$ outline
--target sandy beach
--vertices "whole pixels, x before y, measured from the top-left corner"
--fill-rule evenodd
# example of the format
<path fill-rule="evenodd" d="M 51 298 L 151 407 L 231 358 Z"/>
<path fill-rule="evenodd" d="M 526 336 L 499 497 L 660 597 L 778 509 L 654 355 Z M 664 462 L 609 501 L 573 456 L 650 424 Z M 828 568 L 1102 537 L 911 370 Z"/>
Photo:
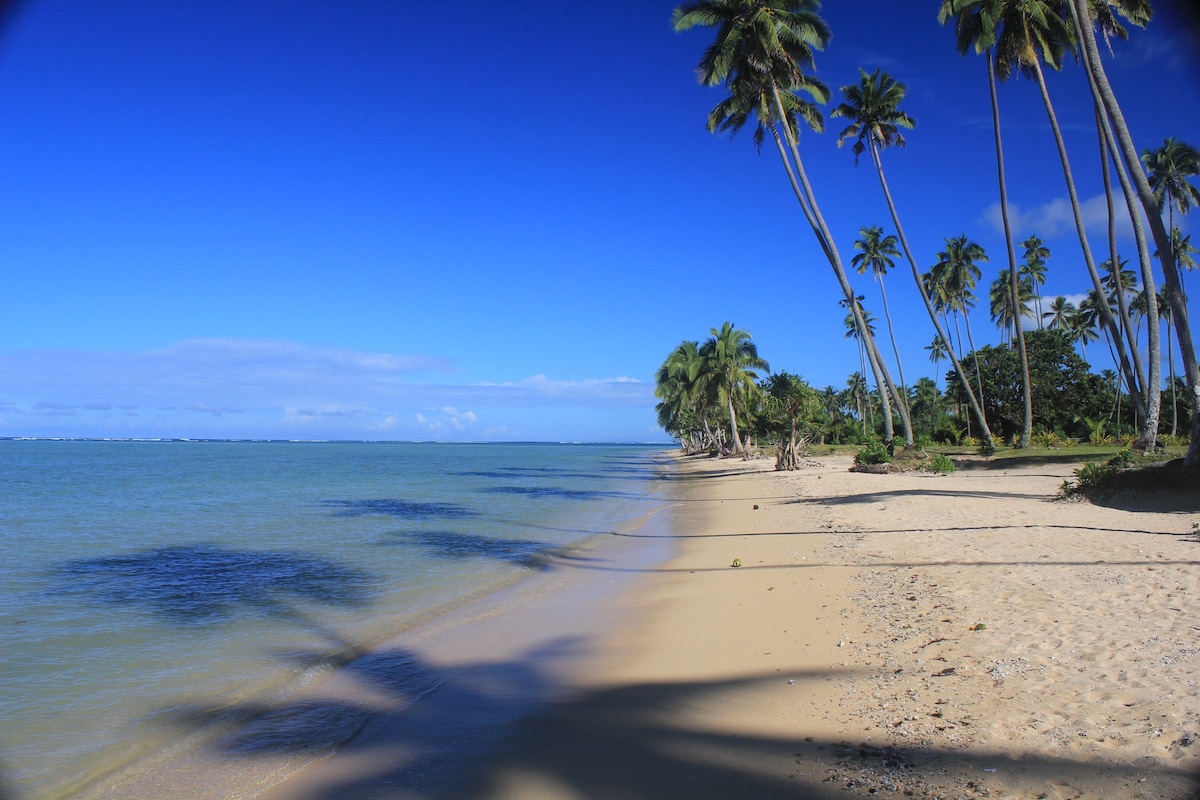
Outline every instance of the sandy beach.
<path fill-rule="evenodd" d="M 351 665 L 294 710 L 334 702 L 362 709 L 361 729 L 348 745 L 326 752 L 197 765 L 191 793 L 180 792 L 179 775 L 168 779 L 175 797 L 259 797 L 271 800 L 354 798 L 825 798 L 854 796 L 966 798 L 1195 798 L 1200 790 L 1200 512 L 1197 498 L 1127 497 L 1107 506 L 1054 499 L 1076 463 L 969 460 L 951 475 L 851 473 L 848 456 L 816 456 L 795 473 L 776 473 L 768 460 L 674 459 L 667 511 L 619 536 L 621 546 L 561 555 L 541 577 L 369 656 L 412 692 L 380 692 L 355 679 L 367 670 Z M 129 785 L 124 796 L 158 797 L 152 784 Z"/>

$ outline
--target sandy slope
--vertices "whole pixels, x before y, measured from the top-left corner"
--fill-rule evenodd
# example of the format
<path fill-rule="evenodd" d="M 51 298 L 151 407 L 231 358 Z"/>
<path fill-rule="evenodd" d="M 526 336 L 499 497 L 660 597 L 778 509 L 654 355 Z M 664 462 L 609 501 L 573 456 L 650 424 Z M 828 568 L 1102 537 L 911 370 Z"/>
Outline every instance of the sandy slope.
<path fill-rule="evenodd" d="M 621 599 L 641 621 L 608 642 L 604 657 L 573 696 L 527 724 L 464 796 L 569 798 L 914 796 L 918 797 L 1187 798 L 1197 796 L 1200 772 L 1200 546 L 1193 531 L 1197 511 L 1151 511 L 1156 501 L 1127 498 L 1122 509 L 1052 499 L 1073 465 L 1004 467 L 1002 462 L 977 462 L 951 475 L 850 473 L 848 457 L 826 457 L 793 474 L 775 474 L 767 462 L 690 460 L 681 467 L 677 522 L 681 553 Z"/>

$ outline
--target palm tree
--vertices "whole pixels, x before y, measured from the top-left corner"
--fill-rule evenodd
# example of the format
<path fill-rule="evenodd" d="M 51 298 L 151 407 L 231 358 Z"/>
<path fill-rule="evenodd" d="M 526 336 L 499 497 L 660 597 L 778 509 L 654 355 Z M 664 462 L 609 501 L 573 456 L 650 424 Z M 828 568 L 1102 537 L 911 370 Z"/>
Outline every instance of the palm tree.
<path fill-rule="evenodd" d="M 899 374 L 903 400 L 907 400 L 907 388 L 887 298 L 886 290 L 883 278 L 894 265 L 894 260 L 899 254 L 897 247 L 897 237 L 893 235 L 884 236 L 882 227 L 878 226 L 862 227 L 859 232 L 861 238 L 854 242 L 854 249 L 859 252 L 851 258 L 851 264 L 860 275 L 869 269 L 879 284 L 886 320 Z"/>
<path fill-rule="evenodd" d="M 1200 152 L 1194 147 L 1173 137 L 1164 140 L 1164 145 L 1156 150 L 1143 150 L 1142 158 L 1160 215 L 1165 208 L 1168 213 L 1168 227 L 1174 245 L 1177 230 L 1174 221 L 1174 213 L 1186 214 L 1194 207 L 1200 204 L 1200 191 L 1190 183 L 1190 179 L 1200 175 Z M 1179 279 L 1182 290 L 1182 264 L 1176 263 L 1180 273 Z M 1181 259 L 1180 251 L 1175 247 L 1175 258 L 1177 262 Z"/>
<path fill-rule="evenodd" d="M 698 349 L 705 366 L 705 371 L 711 374 L 729 414 L 733 454 L 743 454 L 744 448 L 739 434 L 735 406 L 738 399 L 743 398 L 754 389 L 758 376 L 756 370 L 769 370 L 767 362 L 759 358 L 757 348 L 748 332 L 734 327 L 732 323 L 726 321 L 720 329 L 711 328 L 711 337 Z"/>
<path fill-rule="evenodd" d="M 1055 298 L 1050 305 L 1050 310 L 1042 313 L 1041 317 L 1047 328 L 1052 329 L 1070 330 L 1074 316 L 1078 313 L 1078 309 L 1065 297 L 1060 295 Z"/>
<path fill-rule="evenodd" d="M 899 130 L 915 128 L 915 121 L 899 107 L 906 94 L 906 86 L 878 68 L 870 75 L 860 69 L 860 83 L 841 87 L 843 102 L 830 115 L 844 117 L 851 122 L 838 137 L 839 147 L 852 137 L 856 140 L 852 148 L 856 166 L 863 151 L 868 149 L 871 154 L 890 213 L 919 292 L 939 338 L 948 339 L 938 317 L 937 309 L 923 280 L 902 225 L 883 170 L 881 152 L 894 145 L 905 146 L 905 141 Z M 986 447 L 991 449 L 995 446 L 982 410 L 981 399 L 976 397 L 958 360 L 951 349 L 949 355 L 971 407 L 979 422 Z"/>
<path fill-rule="evenodd" d="M 709 399 L 708 376 L 704 371 L 704 365 L 699 353 L 699 343 L 695 341 L 684 341 L 671 352 L 656 373 L 655 395 L 662 401 L 656 405 L 659 426 L 673 436 L 679 438 L 686 452 L 694 452 L 716 442 L 709 429 L 706 408 Z"/>
<path fill-rule="evenodd" d="M 1021 279 L 1033 293 L 1039 327 L 1041 330 L 1042 310 L 1042 298 L 1040 292 L 1040 288 L 1045 282 L 1047 274 L 1046 259 L 1050 258 L 1050 251 L 1038 237 L 1032 235 L 1020 244 L 1025 248 L 1024 262 L 1018 271 Z"/>
<path fill-rule="evenodd" d="M 788 424 L 789 432 L 787 442 L 779 444 L 775 470 L 794 470 L 799 469 L 800 443 L 797 439 L 798 427 L 801 417 L 810 415 L 812 410 L 820 403 L 818 394 L 801 377 L 785 372 L 769 375 L 764 385 L 766 402 L 769 409 L 782 417 Z"/>
<path fill-rule="evenodd" d="M 724 85 L 730 94 L 709 114 L 708 129 L 715 133 L 736 133 L 753 117 L 756 121 L 754 141 L 759 148 L 769 133 L 780 155 L 791 186 L 803 213 L 831 267 L 846 299 L 854 297 L 841 257 L 820 208 L 800 156 L 798 141 L 801 121 L 816 131 L 823 129 L 823 118 L 815 104 L 798 96 L 799 91 L 823 104 L 830 95 L 825 85 L 804 71 L 815 69 L 814 51 L 824 48 L 831 36 L 828 26 L 816 12 L 817 0 L 693 0 L 676 7 L 671 20 L 677 33 L 697 26 L 716 27 L 716 40 L 706 49 L 696 70 L 701 83 L 708 86 Z M 888 393 L 899 402 L 900 396 L 873 339 L 864 335 L 867 355 L 880 387 L 887 387 L 882 401 L 889 407 Z M 906 446 L 913 446 L 911 423 L 906 408 L 899 406 Z M 891 412 L 885 407 L 885 439 L 892 441 Z"/>
<path fill-rule="evenodd" d="M 1191 443 L 1184 461 L 1189 466 L 1200 464 L 1200 369 L 1181 288 L 1169 235 L 1161 217 L 1157 212 L 1158 205 L 1148 179 L 1141 169 L 1131 168 L 1141 162 L 1100 57 L 1090 14 L 1092 3 L 1087 0 L 1068 0 L 1068 6 L 1079 40 L 1086 73 L 1095 104 L 1104 111 L 1106 138 L 1115 145 L 1113 149 L 1129 166 L 1138 199 L 1147 216 L 1162 266 L 1165 289 L 1182 355 L 1184 370 L 1191 393 L 1192 421 Z M 1143 279 L 1147 287 L 1153 290 L 1153 275 Z M 1149 18 L 1149 6 L 1145 4 L 1142 22 Z"/>
<path fill-rule="evenodd" d="M 1011 284 L 1012 276 L 1002 271 L 989 287 L 989 303 L 991 318 L 1002 332 L 1002 339 L 1014 343 L 1018 335 L 1018 319 L 1031 315 L 1031 309 L 1028 303 L 1032 296 L 1026 285 L 1018 280 L 1017 295 L 1020 304 L 1015 311 L 1013 303 L 1014 294 Z"/>
<path fill-rule="evenodd" d="M 932 343 L 924 348 L 929 354 L 929 359 L 935 366 L 935 376 L 940 370 L 939 365 L 941 361 L 948 359 L 951 353 L 951 349 L 945 339 L 938 335 L 933 338 Z M 935 386 L 937 385 L 936 376 L 935 378 Z"/>
<path fill-rule="evenodd" d="M 871 427 L 874 428 L 873 413 L 871 404 L 869 400 L 869 388 L 865 378 L 861 372 L 857 372 L 848 377 L 846 390 L 853 404 L 860 421 L 864 439 L 866 436 L 868 415 L 871 415 Z"/>
<path fill-rule="evenodd" d="M 1160 320 L 1165 321 L 1166 325 L 1167 350 L 1168 354 L 1169 377 L 1172 394 L 1172 423 L 1170 435 L 1173 437 L 1177 435 L 1178 425 L 1178 405 L 1176 387 L 1176 379 L 1173 360 L 1173 353 L 1171 345 L 1172 331 L 1172 322 L 1168 304 L 1165 298 L 1165 293 L 1160 293 L 1160 302 L 1158 306 L 1158 315 Z"/>
<path fill-rule="evenodd" d="M 1091 295 L 1096 294 L 1093 289 L 1088 298 L 1082 301 L 1071 320 L 1070 329 L 1073 341 L 1080 344 L 1082 356 L 1085 362 L 1087 361 L 1086 352 L 1086 346 L 1087 342 L 1098 340 L 1100 334 L 1097 329 L 1099 315 L 1091 301 Z"/>
<path fill-rule="evenodd" d="M 969 2 L 965 0 L 943 0 L 938 19 L 943 24 L 952 17 L 956 18 L 957 45 L 961 55 L 973 48 L 977 54 L 986 54 L 986 60 L 996 153 L 1001 215 L 1008 257 L 1013 308 L 1020 307 L 1019 278 L 1008 207 L 1007 188 L 996 86 L 996 65 L 1005 65 L 1010 49 L 999 38 L 1011 25 L 1003 18 L 1010 4 L 1003 0 L 987 0 L 983 2 Z M 1028 357 L 1021 325 L 1021 316 L 1017 313 L 1013 318 L 1014 332 L 1021 363 L 1024 418 L 1017 448 L 1028 447 L 1032 428 L 1032 398 Z M 996 48 L 996 64 L 993 63 L 993 48 Z M 1027 0 L 1032 4 L 1037 0 Z"/>
<path fill-rule="evenodd" d="M 1148 174 L 1148 178 L 1160 215 L 1164 208 L 1168 211 L 1168 229 L 1174 229 L 1174 212 L 1177 208 L 1182 215 L 1188 213 L 1192 207 L 1200 205 L 1200 190 L 1190 183 L 1189 179 L 1200 176 L 1200 152 L 1194 147 L 1173 137 L 1164 139 L 1164 144 L 1156 150 L 1144 149 L 1141 157 Z"/>
<path fill-rule="evenodd" d="M 939 286 L 938 293 L 943 297 L 947 307 L 954 315 L 956 322 L 960 311 L 963 316 L 968 340 L 975 363 L 979 403 L 982 408 L 984 400 L 978 357 L 969 321 L 969 311 L 975 304 L 974 288 L 982 272 L 975 262 L 985 263 L 989 260 L 983 247 L 963 234 L 945 239 L 945 249 L 937 254 L 938 260 L 931 270 L 932 281 Z M 961 332 L 959 342 L 961 350 Z"/>

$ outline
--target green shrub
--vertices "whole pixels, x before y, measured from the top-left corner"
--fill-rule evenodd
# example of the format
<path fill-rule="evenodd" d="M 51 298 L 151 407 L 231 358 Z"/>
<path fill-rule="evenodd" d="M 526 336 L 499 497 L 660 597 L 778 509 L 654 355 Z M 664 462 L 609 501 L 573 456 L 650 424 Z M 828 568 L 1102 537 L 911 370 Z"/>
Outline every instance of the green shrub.
<path fill-rule="evenodd" d="M 855 458 L 855 464 L 861 466 L 888 463 L 892 462 L 892 457 L 888 452 L 886 446 L 880 440 L 872 440 L 856 453 Z"/>
<path fill-rule="evenodd" d="M 925 468 L 928 471 L 943 475 L 953 473 L 956 469 L 952 460 L 944 454 L 934 454 Z"/>
<path fill-rule="evenodd" d="M 1049 449 L 1058 446 L 1062 443 L 1061 437 L 1052 430 L 1042 429 L 1034 433 L 1033 440 L 1039 446 Z"/>

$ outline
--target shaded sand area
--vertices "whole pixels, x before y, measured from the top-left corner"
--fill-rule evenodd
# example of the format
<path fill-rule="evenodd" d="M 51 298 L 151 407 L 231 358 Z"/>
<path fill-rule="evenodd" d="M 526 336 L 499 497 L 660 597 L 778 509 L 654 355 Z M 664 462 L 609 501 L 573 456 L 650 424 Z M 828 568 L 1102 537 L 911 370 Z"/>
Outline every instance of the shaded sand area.
<path fill-rule="evenodd" d="M 269 800 L 436 797 L 567 799 L 926 797 L 955 798 L 1200 798 L 1200 684 L 1200 498 L 1126 498 L 1108 507 L 1053 498 L 1076 464 L 1067 461 L 967 463 L 952 475 L 850 473 L 848 456 L 811 458 L 798 473 L 775 473 L 769 461 L 676 460 L 668 511 L 590 551 L 562 554 L 544 575 L 368 654 L 276 712 L 321 727 L 349 726 L 303 753 L 263 733 L 232 732 L 221 751 L 192 762 L 191 778 L 177 769 L 128 782 L 116 797 L 257 797 Z M 332 741 L 354 734 L 336 753 Z"/>

